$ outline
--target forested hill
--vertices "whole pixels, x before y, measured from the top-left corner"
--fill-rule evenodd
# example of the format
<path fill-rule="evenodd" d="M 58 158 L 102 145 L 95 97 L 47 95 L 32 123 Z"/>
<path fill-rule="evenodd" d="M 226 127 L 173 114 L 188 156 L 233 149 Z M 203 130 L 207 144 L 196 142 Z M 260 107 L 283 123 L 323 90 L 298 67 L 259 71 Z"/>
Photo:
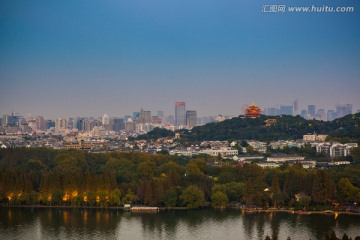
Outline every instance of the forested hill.
<path fill-rule="evenodd" d="M 261 140 L 265 141 L 269 140 L 290 139 L 300 139 L 305 134 L 310 133 L 327 134 L 333 137 L 348 137 L 354 139 L 360 139 L 360 113 L 356 114 L 348 115 L 330 122 L 327 122 L 315 120 L 305 120 L 304 118 L 297 116 L 295 117 L 286 115 L 273 117 L 267 116 L 262 116 L 259 118 L 253 119 L 240 116 L 218 123 L 212 123 L 193 128 L 192 131 L 182 130 L 182 138 L 193 141 L 214 140 L 244 139 Z M 270 126 L 266 126 L 265 121 L 268 119 L 276 119 L 276 123 Z"/>

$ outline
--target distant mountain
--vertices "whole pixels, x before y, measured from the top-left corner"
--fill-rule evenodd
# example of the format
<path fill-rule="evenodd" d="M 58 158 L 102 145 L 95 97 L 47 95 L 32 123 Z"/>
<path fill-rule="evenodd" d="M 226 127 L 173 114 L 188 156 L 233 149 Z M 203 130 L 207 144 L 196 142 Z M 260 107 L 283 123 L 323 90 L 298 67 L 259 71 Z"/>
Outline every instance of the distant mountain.
<path fill-rule="evenodd" d="M 330 122 L 314 120 L 307 120 L 299 116 L 294 117 L 286 115 L 273 117 L 267 116 L 263 116 L 254 119 L 241 116 L 237 117 L 217 123 L 210 123 L 203 126 L 195 127 L 191 131 L 185 130 L 181 130 L 181 137 L 193 141 L 216 140 L 243 139 L 264 140 L 297 139 L 302 138 L 303 135 L 309 133 L 327 134 L 336 137 L 341 137 L 360 138 L 360 114 L 348 115 Z M 266 126 L 265 121 L 269 119 L 274 119 L 277 121 L 270 126 Z"/>

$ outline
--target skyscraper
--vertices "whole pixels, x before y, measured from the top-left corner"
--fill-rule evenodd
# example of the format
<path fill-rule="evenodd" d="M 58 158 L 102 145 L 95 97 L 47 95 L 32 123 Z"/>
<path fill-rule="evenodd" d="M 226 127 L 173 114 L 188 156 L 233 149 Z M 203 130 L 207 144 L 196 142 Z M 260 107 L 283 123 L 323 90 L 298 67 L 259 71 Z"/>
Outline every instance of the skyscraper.
<path fill-rule="evenodd" d="M 36 119 L 36 125 L 38 130 L 45 130 L 45 121 L 43 116 L 38 116 Z"/>
<path fill-rule="evenodd" d="M 55 128 L 58 130 L 62 129 L 66 129 L 67 125 L 67 122 L 65 118 L 58 118 L 57 120 L 56 118 L 55 124 Z"/>
<path fill-rule="evenodd" d="M 328 110 L 327 113 L 327 121 L 333 121 L 336 117 L 336 112 L 333 110 Z"/>
<path fill-rule="evenodd" d="M 186 126 L 189 128 L 195 127 L 197 124 L 197 112 L 192 110 L 188 110 L 187 112 L 186 110 Z"/>
<path fill-rule="evenodd" d="M 308 114 L 310 117 L 314 117 L 315 115 L 315 105 L 308 105 Z"/>
<path fill-rule="evenodd" d="M 157 111 L 157 115 L 162 121 L 163 123 L 165 121 L 164 116 L 164 111 L 159 111 L 161 110 Z"/>
<path fill-rule="evenodd" d="M 295 99 L 293 102 L 293 115 L 295 116 L 299 115 L 298 103 L 298 99 Z"/>
<path fill-rule="evenodd" d="M 185 126 L 186 124 L 185 106 L 185 102 L 176 102 L 175 107 L 175 126 Z"/>
<path fill-rule="evenodd" d="M 318 109 L 316 115 L 317 118 L 324 121 L 327 121 L 327 115 L 325 111 L 325 109 Z"/>
<path fill-rule="evenodd" d="M 108 115 L 106 114 L 105 113 L 102 117 L 102 125 L 108 125 L 110 123 L 110 119 Z"/>
<path fill-rule="evenodd" d="M 336 117 L 339 118 L 340 118 L 346 115 L 351 114 L 352 114 L 352 104 L 338 104 L 340 105 L 336 105 Z"/>
<path fill-rule="evenodd" d="M 8 126 L 15 125 L 17 120 L 17 118 L 12 112 L 12 115 L 4 115 L 2 119 L 2 125 L 4 126 Z"/>
<path fill-rule="evenodd" d="M 306 111 L 308 110 L 301 110 L 301 114 L 300 114 L 302 118 L 308 119 L 307 118 L 308 112 Z"/>
<path fill-rule="evenodd" d="M 117 132 L 124 129 L 125 128 L 125 124 L 124 119 L 120 118 L 114 118 L 113 121 L 113 130 Z"/>
<path fill-rule="evenodd" d="M 293 106 L 280 106 L 280 114 L 287 115 L 293 115 Z"/>
<path fill-rule="evenodd" d="M 150 123 L 151 121 L 151 111 L 146 111 L 142 109 L 141 109 L 139 117 L 139 123 Z"/>

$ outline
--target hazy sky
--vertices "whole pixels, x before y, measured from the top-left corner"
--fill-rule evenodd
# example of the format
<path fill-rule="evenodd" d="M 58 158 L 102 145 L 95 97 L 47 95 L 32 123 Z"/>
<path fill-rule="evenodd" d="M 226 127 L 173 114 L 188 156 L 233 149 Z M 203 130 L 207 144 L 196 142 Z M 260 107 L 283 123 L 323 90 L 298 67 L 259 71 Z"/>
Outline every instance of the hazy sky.
<path fill-rule="evenodd" d="M 19 112 L 25 115 L 30 113 L 51 118 L 67 116 L 99 116 L 106 112 L 111 116 L 121 116 L 143 108 L 150 111 L 164 110 L 166 114 L 174 114 L 175 101 L 185 101 L 188 110 L 197 110 L 199 116 L 222 114 L 239 115 L 242 105 L 253 101 L 261 107 L 267 107 L 290 104 L 294 98 L 298 98 L 300 107 L 304 108 L 312 102 L 319 108 L 333 108 L 336 103 L 353 103 L 355 112 L 360 106 L 360 0 L 310 0 L 306 1 L 294 0 L 279 1 L 259 0 L 72 0 L 49 1 L 45 0 L 0 0 L 0 114 Z M 291 6 L 355 6 L 355 13 L 261 13 L 262 4 L 280 4 Z"/>

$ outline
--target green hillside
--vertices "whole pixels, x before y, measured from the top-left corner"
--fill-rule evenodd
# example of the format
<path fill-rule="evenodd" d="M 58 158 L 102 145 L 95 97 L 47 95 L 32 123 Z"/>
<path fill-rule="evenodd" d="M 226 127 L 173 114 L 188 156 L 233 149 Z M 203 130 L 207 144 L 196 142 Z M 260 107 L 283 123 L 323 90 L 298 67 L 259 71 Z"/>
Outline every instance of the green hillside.
<path fill-rule="evenodd" d="M 304 118 L 297 116 L 278 116 L 274 117 L 264 116 L 254 119 L 241 116 L 237 117 L 218 123 L 212 123 L 193 128 L 191 131 L 186 130 L 182 130 L 182 138 L 195 141 L 212 140 L 246 139 L 261 140 L 297 139 L 300 139 L 303 135 L 309 133 L 327 134 L 334 137 L 347 137 L 356 139 L 360 138 L 360 114 L 348 115 L 330 122 L 314 120 L 305 120 Z M 276 123 L 270 126 L 266 126 L 264 122 L 268 119 L 276 119 Z"/>

